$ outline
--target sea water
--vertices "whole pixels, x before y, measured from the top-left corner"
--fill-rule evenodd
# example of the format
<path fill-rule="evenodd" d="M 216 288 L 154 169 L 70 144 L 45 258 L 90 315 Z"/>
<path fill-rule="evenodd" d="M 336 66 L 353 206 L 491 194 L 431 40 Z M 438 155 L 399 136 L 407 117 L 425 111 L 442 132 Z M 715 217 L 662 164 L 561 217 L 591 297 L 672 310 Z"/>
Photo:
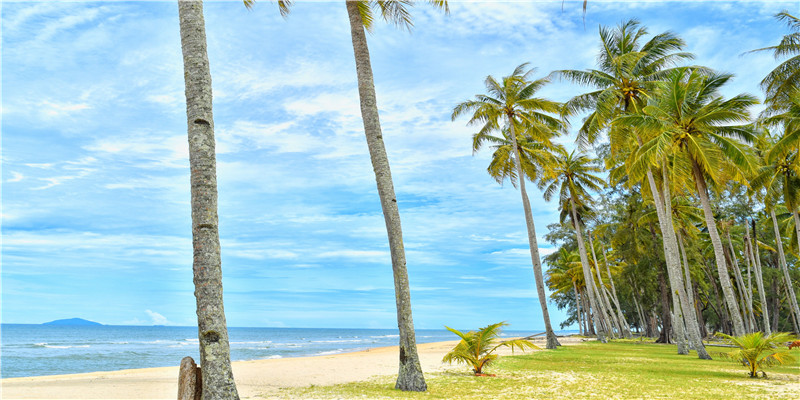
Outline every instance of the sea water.
<path fill-rule="evenodd" d="M 3 378 L 81 373 L 87 372 L 170 366 L 178 366 L 182 357 L 191 356 L 199 363 L 199 351 L 196 327 L 146 326 L 67 326 L 4 324 L 0 327 L 0 374 Z M 397 330 L 383 329 L 270 328 L 242 328 L 230 327 L 229 334 L 232 361 L 325 355 L 364 350 L 373 347 L 396 346 L 399 338 Z M 447 330 L 416 330 L 417 343 L 457 340 L 457 336 Z M 502 337 L 526 336 L 535 332 L 525 331 L 504 331 Z M 573 331 L 561 331 L 556 334 L 569 334 Z"/>

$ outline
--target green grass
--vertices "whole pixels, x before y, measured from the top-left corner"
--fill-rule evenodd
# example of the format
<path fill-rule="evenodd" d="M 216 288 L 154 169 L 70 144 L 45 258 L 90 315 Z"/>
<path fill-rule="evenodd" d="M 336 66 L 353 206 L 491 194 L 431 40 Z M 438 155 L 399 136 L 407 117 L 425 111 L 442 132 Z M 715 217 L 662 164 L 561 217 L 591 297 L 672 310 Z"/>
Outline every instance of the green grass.
<path fill-rule="evenodd" d="M 400 392 L 394 389 L 394 376 L 379 377 L 368 381 L 341 385 L 284 390 L 270 396 L 281 398 L 347 399 L 358 398 L 378 399 L 391 398 L 426 399 L 476 399 L 567 398 L 571 399 L 598 398 L 743 399 L 747 398 L 792 399 L 800 398 L 800 362 L 787 366 L 767 368 L 768 379 L 748 379 L 746 368 L 735 362 L 718 357 L 718 353 L 730 349 L 717 347 L 708 347 L 714 360 L 699 360 L 693 352 L 690 356 L 677 355 L 675 345 L 661 345 L 644 342 L 614 342 L 606 344 L 588 342 L 572 346 L 563 346 L 556 350 L 541 351 L 526 355 L 502 357 L 487 370 L 497 377 L 473 377 L 465 366 L 462 372 L 426 373 L 429 392 L 421 393 Z M 796 355 L 800 360 L 800 351 Z"/>

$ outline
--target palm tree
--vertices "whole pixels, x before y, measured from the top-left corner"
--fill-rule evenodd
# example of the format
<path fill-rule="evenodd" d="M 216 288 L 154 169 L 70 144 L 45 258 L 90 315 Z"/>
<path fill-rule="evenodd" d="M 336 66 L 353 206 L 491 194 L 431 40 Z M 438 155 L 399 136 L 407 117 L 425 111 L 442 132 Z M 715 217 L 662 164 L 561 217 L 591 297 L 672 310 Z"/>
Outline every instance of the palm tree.
<path fill-rule="evenodd" d="M 772 51 L 776 59 L 789 56 L 789 58 L 776 67 L 762 80 L 761 85 L 766 94 L 765 103 L 767 107 L 763 114 L 770 115 L 785 110 L 792 102 L 789 98 L 797 96 L 797 88 L 800 88 L 800 19 L 792 15 L 785 10 L 774 16 L 780 21 L 785 22 L 793 32 L 784 36 L 778 45 L 754 50 L 754 52 L 765 51 Z"/>
<path fill-rule="evenodd" d="M 596 87 L 595 91 L 577 96 L 566 103 L 565 112 L 570 115 L 582 111 L 591 111 L 578 133 L 578 143 L 582 145 L 592 144 L 603 130 L 608 130 L 611 141 L 612 156 L 623 151 L 632 151 L 643 144 L 640 133 L 626 126 L 613 125 L 614 117 L 639 112 L 649 98 L 657 95 L 658 83 L 671 72 L 673 66 L 694 56 L 680 51 L 686 43 L 670 31 L 654 36 L 642 45 L 642 41 L 649 32 L 635 20 L 628 20 L 613 30 L 605 27 L 599 28 L 602 48 L 598 58 L 598 69 L 584 71 L 572 70 L 554 71 L 557 76 L 583 85 Z M 662 236 L 662 241 L 670 284 L 673 288 L 673 307 L 676 313 L 685 317 L 690 339 L 700 358 L 709 358 L 702 344 L 699 325 L 691 313 L 680 314 L 680 309 L 689 309 L 689 301 L 681 278 L 679 248 L 669 210 L 670 195 L 658 189 L 652 170 L 648 167 L 645 171 L 651 195 L 655 204 Z M 688 354 L 688 348 L 679 341 L 678 354 Z"/>
<path fill-rule="evenodd" d="M 470 331 L 465 333 L 449 327 L 444 326 L 450 331 L 459 336 L 461 340 L 454 348 L 444 356 L 442 362 L 446 362 L 450 364 L 454 362 L 466 364 L 473 367 L 473 371 L 475 375 L 483 375 L 483 369 L 499 357 L 497 354 L 492 354 L 500 347 L 510 347 L 513 351 L 516 347 L 524 351 L 526 348 L 531 349 L 541 349 L 527 339 L 516 339 L 508 340 L 496 343 L 502 327 L 509 325 L 503 321 L 499 323 L 491 324 L 476 331 Z"/>
<path fill-rule="evenodd" d="M 594 174 L 601 172 L 600 168 L 592 164 L 592 160 L 584 155 L 577 155 L 573 152 L 560 151 L 556 155 L 556 159 L 549 172 L 539 183 L 539 187 L 544 190 L 544 199 L 549 202 L 555 193 L 559 191 L 560 209 L 570 209 L 570 218 L 577 237 L 578 247 L 591 307 L 594 311 L 595 325 L 600 340 L 605 342 L 604 331 L 598 314 L 602 312 L 603 316 L 611 316 L 604 303 L 599 290 L 595 285 L 582 233 L 583 227 L 577 211 L 581 206 L 587 206 L 591 199 L 588 191 L 599 191 L 604 182 Z"/>
<path fill-rule="evenodd" d="M 417 351 L 410 299 L 410 293 L 399 211 L 392 180 L 390 168 L 381 130 L 372 70 L 365 30 L 372 27 L 374 7 L 379 7 L 382 16 L 386 21 L 410 28 L 411 20 L 407 8 L 410 2 L 401 0 L 392 1 L 345 1 L 351 29 L 351 36 L 355 59 L 362 119 L 371 160 L 389 239 L 393 271 L 400 342 L 400 365 L 396 388 L 405 391 L 426 391 L 427 387 L 422 372 Z M 432 0 L 428 2 L 448 13 L 447 1 Z"/>
<path fill-rule="evenodd" d="M 509 155 L 507 163 L 497 163 L 494 169 L 490 166 L 490 173 L 501 182 L 507 177 L 513 178 L 515 173 L 522 198 L 536 287 L 545 325 L 548 349 L 556 348 L 558 341 L 551 326 L 533 218 L 525 186 L 525 177 L 536 180 L 543 155 L 540 151 L 526 151 L 518 143 L 531 148 L 552 147 L 550 139 L 557 132 L 564 130 L 564 122 L 550 115 L 560 112 L 561 104 L 546 99 L 534 97 L 537 91 L 549 81 L 545 77 L 531 82 L 527 78 L 534 70 L 525 71 L 527 64 L 522 64 L 499 82 L 491 76 L 486 77 L 485 83 L 488 94 L 477 95 L 476 99 L 463 102 L 456 106 L 452 114 L 453 121 L 461 115 L 472 112 L 469 125 L 479 124 L 482 128 L 473 136 L 473 151 L 478 151 L 485 142 L 504 143 L 510 142 L 510 147 L 495 153 L 495 158 L 503 154 Z M 491 136 L 499 131 L 503 137 Z M 522 169 L 530 161 L 529 167 Z"/>
<path fill-rule="evenodd" d="M 381 17 L 386 21 L 405 28 L 411 28 L 412 24 L 408 6 L 413 5 L 413 1 L 407 0 L 345 0 L 351 31 L 351 38 L 354 52 L 361 112 L 368 149 L 374 173 L 387 231 L 391 256 L 394 282 L 399 333 L 399 353 L 400 363 L 396 388 L 405 391 L 423 391 L 427 389 L 418 356 L 412 314 L 409 285 L 400 216 L 388 159 L 381 130 L 372 70 L 365 30 L 371 30 L 373 26 L 375 9 L 379 10 Z M 282 15 L 286 16 L 292 3 L 290 0 L 279 0 L 278 4 Z M 447 0 L 428 0 L 427 2 L 449 13 Z M 251 7 L 256 0 L 243 0 L 246 7 Z"/>
<path fill-rule="evenodd" d="M 672 157 L 672 169 L 675 174 L 689 170 L 704 213 L 705 221 L 714 251 L 716 263 L 726 304 L 733 320 L 734 333 L 741 336 L 745 331 L 743 321 L 728 274 L 723 248 L 709 199 L 708 182 L 718 184 L 727 180 L 737 180 L 747 185 L 745 175 L 754 169 L 750 155 L 737 139 L 751 141 L 753 136 L 749 129 L 741 126 L 725 125 L 732 122 L 750 122 L 748 107 L 759 103 L 755 97 L 747 94 L 741 94 L 727 100 L 723 99 L 718 90 L 733 77 L 729 74 L 721 74 L 689 68 L 680 68 L 673 71 L 662 85 L 662 92 L 660 96 L 651 100 L 642 114 L 622 116 L 616 120 L 623 124 L 630 124 L 653 137 L 638 150 L 637 165 L 650 165 Z"/>
<path fill-rule="evenodd" d="M 183 54 L 191 178 L 192 231 L 194 255 L 193 260 L 193 270 L 197 311 L 200 354 L 200 359 L 203 371 L 202 399 L 239 399 L 231 368 L 229 342 L 223 303 L 221 260 L 218 225 L 216 165 L 211 79 L 207 51 L 202 0 L 178 1 L 182 50 Z"/>
<path fill-rule="evenodd" d="M 749 368 L 749 377 L 756 378 L 759 369 L 766 378 L 766 374 L 762 368 L 769 365 L 778 365 L 791 363 L 795 360 L 786 344 L 786 343 L 796 339 L 791 334 L 778 332 L 765 337 L 762 332 L 756 332 L 745 335 L 737 336 L 736 337 L 720 333 L 716 334 L 726 340 L 731 345 L 738 347 L 738 349 L 726 354 L 726 357 L 740 362 Z"/>
<path fill-rule="evenodd" d="M 773 227 L 776 237 L 776 245 L 779 256 L 779 264 L 789 289 L 789 305 L 791 310 L 795 315 L 796 320 L 800 321 L 800 311 L 788 269 L 780 237 L 780 232 L 774 210 L 775 205 L 781 196 L 794 221 L 796 235 L 800 247 L 800 195 L 800 153 L 797 148 L 793 149 L 780 146 L 792 133 L 800 131 L 793 123 L 784 123 L 785 132 L 764 155 L 764 163 L 759 169 L 758 173 L 752 181 L 752 186 L 765 189 L 764 200 L 773 222 Z"/>

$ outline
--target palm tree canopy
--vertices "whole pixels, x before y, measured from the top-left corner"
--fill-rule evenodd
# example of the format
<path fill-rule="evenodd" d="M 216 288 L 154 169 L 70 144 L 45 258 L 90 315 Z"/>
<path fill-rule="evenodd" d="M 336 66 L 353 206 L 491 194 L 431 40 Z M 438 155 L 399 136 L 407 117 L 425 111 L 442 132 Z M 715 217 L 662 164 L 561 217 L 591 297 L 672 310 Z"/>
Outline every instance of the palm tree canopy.
<path fill-rule="evenodd" d="M 631 19 L 620 24 L 614 29 L 601 26 L 599 32 L 601 43 L 601 50 L 597 57 L 598 69 L 581 70 L 563 70 L 555 71 L 551 74 L 581 85 L 597 88 L 593 91 L 577 96 L 567 102 L 564 109 L 565 115 L 573 115 L 585 111 L 590 111 L 578 133 L 577 141 L 582 148 L 594 143 L 601 132 L 615 116 L 622 112 L 637 112 L 653 94 L 655 82 L 661 80 L 672 67 L 685 60 L 693 58 L 692 54 L 679 51 L 686 45 L 683 40 L 670 31 L 655 36 L 646 42 L 642 43 L 648 32 L 637 20 Z"/>
<path fill-rule="evenodd" d="M 796 17 L 785 10 L 775 15 L 776 19 L 785 23 L 793 31 L 789 34 L 785 35 L 777 45 L 753 50 L 753 52 L 772 51 L 774 58 L 779 59 L 789 57 L 769 73 L 761 82 L 761 87 L 765 91 L 767 108 L 763 114 L 770 115 L 785 110 L 790 103 L 789 98 L 795 95 L 800 85 L 800 18 Z"/>
<path fill-rule="evenodd" d="M 629 125 L 638 129 L 649 139 L 635 154 L 636 161 L 629 166 L 628 172 L 631 176 L 641 177 L 651 166 L 655 166 L 671 156 L 673 170 L 691 171 L 690 163 L 697 163 L 702 173 L 716 183 L 731 179 L 747 184 L 746 176 L 755 170 L 756 165 L 752 155 L 742 142 L 752 142 L 754 135 L 751 125 L 729 125 L 735 123 L 747 124 L 750 120 L 749 107 L 758 103 L 757 97 L 747 94 L 740 94 L 726 100 L 719 94 L 719 89 L 731 79 L 732 75 L 701 69 L 683 67 L 672 70 L 664 82 L 659 83 L 659 96 L 652 98 L 640 113 L 622 115 L 614 119 L 615 124 Z"/>
<path fill-rule="evenodd" d="M 575 199 L 577 211 L 588 208 L 593 203 L 589 191 L 599 192 L 606 183 L 596 175 L 603 171 L 592 159 L 585 155 L 573 152 L 559 151 L 555 157 L 555 162 L 549 170 L 547 175 L 540 181 L 539 188 L 543 190 L 544 199 L 549 202 L 557 191 L 559 195 L 559 206 L 562 211 L 572 210 L 571 199 Z"/>
<path fill-rule="evenodd" d="M 566 130 L 566 123 L 557 117 L 561 110 L 562 104 L 535 96 L 537 91 L 549 82 L 546 77 L 532 81 L 528 79 L 536 70 L 532 69 L 526 71 L 528 63 L 520 64 L 509 76 L 504 77 L 499 81 L 490 75 L 484 81 L 487 93 L 476 95 L 474 100 L 469 100 L 456 105 L 452 114 L 453 120 L 464 114 L 471 114 L 467 125 L 477 125 L 481 128 L 473 137 L 473 152 L 477 152 L 487 143 L 492 145 L 495 150 L 493 159 L 488 169 L 491 176 L 500 182 L 509 177 L 516 186 L 516 176 L 511 135 L 512 130 L 517 140 L 523 172 L 532 180 L 536 180 L 544 166 L 553 160 L 548 150 L 561 147 L 550 140 L 555 136 Z"/>

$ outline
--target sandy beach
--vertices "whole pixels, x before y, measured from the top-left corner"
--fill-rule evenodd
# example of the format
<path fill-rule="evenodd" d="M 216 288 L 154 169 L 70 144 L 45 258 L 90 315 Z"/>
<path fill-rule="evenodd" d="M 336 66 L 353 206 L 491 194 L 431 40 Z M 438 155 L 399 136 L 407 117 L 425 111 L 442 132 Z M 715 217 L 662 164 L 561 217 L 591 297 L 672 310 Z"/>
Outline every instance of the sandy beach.
<path fill-rule="evenodd" d="M 364 380 L 377 375 L 392 375 L 397 373 L 399 356 L 397 347 L 382 347 L 364 351 L 323 356 L 233 362 L 233 371 L 241 399 L 268 398 L 283 388 L 316 385 L 329 385 Z M 0 396 L 4 399 L 175 399 L 177 395 L 178 359 L 175 367 L 152 368 L 64 375 L 2 379 Z M 454 347 L 457 341 L 418 344 L 420 359 L 424 373 L 451 370 L 469 370 L 464 366 L 442 364 L 441 360 L 444 354 Z M 580 338 L 559 338 L 561 343 L 567 345 L 581 342 Z M 533 342 L 544 348 L 544 338 L 538 338 Z M 501 347 L 498 354 L 510 354 L 510 350 Z"/>

